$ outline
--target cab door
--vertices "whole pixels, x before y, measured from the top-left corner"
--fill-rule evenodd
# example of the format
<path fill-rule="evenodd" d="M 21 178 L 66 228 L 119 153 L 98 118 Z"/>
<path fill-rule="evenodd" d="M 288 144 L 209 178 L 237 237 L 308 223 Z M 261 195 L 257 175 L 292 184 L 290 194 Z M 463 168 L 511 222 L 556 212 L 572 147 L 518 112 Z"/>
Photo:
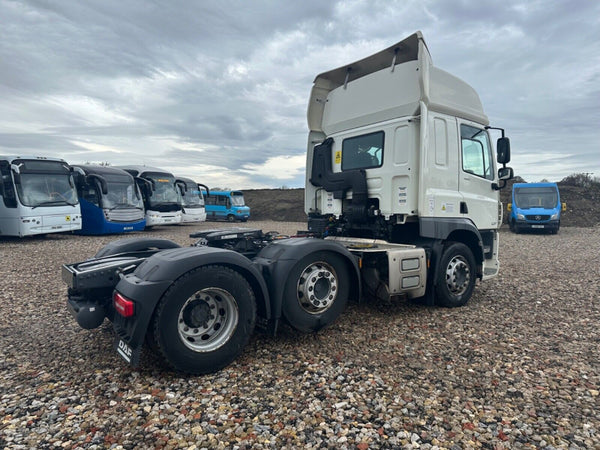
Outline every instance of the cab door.
<path fill-rule="evenodd" d="M 498 228 L 499 214 L 499 193 L 493 187 L 495 179 L 495 168 L 492 148 L 487 130 L 481 125 L 465 121 L 459 121 L 460 151 L 459 184 L 459 189 L 464 201 L 461 205 L 461 212 L 473 221 L 479 230 L 494 229 Z"/>

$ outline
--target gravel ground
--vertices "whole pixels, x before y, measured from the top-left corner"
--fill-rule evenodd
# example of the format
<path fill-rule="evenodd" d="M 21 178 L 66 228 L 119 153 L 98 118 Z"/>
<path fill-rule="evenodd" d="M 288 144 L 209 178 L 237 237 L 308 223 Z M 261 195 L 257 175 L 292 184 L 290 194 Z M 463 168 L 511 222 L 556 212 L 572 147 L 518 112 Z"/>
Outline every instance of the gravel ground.
<path fill-rule="evenodd" d="M 161 368 L 151 355 L 144 355 L 142 369 L 132 370 L 114 355 L 110 325 L 89 331 L 80 329 L 65 310 L 66 288 L 60 278 L 60 265 L 85 259 L 115 237 L 48 236 L 44 238 L 0 239 L 2 289 L 0 304 L 0 448 L 354 448 L 600 448 L 600 293 L 600 228 L 563 228 L 558 235 L 501 233 L 501 276 L 478 285 L 470 304 L 460 309 L 435 308 L 402 302 L 390 304 L 352 304 L 339 321 L 316 335 L 300 335 L 283 326 L 276 338 L 257 332 L 241 358 L 220 373 L 198 377 L 181 376 Z M 227 224 L 209 223 L 201 225 L 157 228 L 139 236 L 168 237 L 185 246 L 191 243 L 189 232 Z M 305 226 L 301 223 L 249 222 L 250 226 L 290 233 Z"/>

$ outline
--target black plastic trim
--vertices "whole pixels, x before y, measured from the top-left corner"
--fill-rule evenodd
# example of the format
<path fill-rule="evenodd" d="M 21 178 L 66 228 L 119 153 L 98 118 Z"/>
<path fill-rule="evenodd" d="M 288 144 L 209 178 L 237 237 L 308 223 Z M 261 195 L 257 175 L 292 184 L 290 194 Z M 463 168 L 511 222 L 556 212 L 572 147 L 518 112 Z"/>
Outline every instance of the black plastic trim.
<path fill-rule="evenodd" d="M 344 212 L 348 215 L 348 219 L 353 222 L 361 223 L 365 221 L 367 217 L 368 189 L 367 190 L 366 171 L 363 169 L 358 169 L 348 170 L 344 172 L 334 173 L 332 169 L 331 155 L 333 139 L 328 137 L 324 142 L 314 148 L 310 182 L 317 187 L 322 187 L 329 192 L 333 192 L 334 198 L 339 199 L 343 199 L 347 190 L 352 189 L 352 202 L 348 206 Z"/>

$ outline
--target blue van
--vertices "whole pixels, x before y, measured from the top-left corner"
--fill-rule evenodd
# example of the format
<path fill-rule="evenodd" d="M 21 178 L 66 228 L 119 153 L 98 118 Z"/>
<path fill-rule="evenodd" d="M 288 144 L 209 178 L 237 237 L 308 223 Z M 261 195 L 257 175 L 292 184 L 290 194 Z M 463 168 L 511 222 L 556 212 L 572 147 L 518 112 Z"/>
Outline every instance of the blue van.
<path fill-rule="evenodd" d="M 561 205 L 559 191 L 558 187 L 556 183 L 514 183 L 512 193 L 512 203 L 508 203 L 508 211 L 510 212 L 509 223 L 510 230 L 516 233 L 526 230 L 547 230 L 554 234 L 557 233 L 560 227 L 560 212 L 566 210 L 566 203 Z"/>
<path fill-rule="evenodd" d="M 250 216 L 250 208 L 245 205 L 244 197 L 242 191 L 222 190 L 211 190 L 208 195 L 204 191 L 206 216 L 207 220 L 212 219 L 224 219 L 232 222 L 236 220 L 244 222 L 248 220 Z"/>

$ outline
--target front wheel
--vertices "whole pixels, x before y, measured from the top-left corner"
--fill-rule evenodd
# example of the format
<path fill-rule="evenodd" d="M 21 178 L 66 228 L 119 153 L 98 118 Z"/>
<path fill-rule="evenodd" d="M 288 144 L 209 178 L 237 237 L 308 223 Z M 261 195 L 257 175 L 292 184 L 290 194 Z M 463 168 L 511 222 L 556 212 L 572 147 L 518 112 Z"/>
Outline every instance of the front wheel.
<path fill-rule="evenodd" d="M 159 303 L 153 318 L 151 338 L 160 355 L 169 366 L 178 371 L 194 374 L 203 374 L 215 372 L 230 364 L 243 350 L 253 332 L 256 320 L 256 305 L 254 293 L 246 279 L 239 273 L 229 268 L 215 265 L 198 268 L 179 278 L 167 291 Z"/>
<path fill-rule="evenodd" d="M 302 258 L 292 269 L 285 285 L 282 309 L 283 315 L 290 325 L 301 332 L 312 332 L 320 330 L 335 321 L 345 308 L 348 301 L 351 280 L 347 266 L 342 257 L 334 253 L 319 251 Z"/>
<path fill-rule="evenodd" d="M 234 222 L 235 220 L 235 219 L 234 215 L 230 214 L 228 215 L 227 216 L 227 221 L 230 222 Z"/>
<path fill-rule="evenodd" d="M 457 307 L 465 305 L 471 297 L 475 285 L 476 277 L 476 266 L 474 257 L 469 247 L 464 244 L 457 242 L 450 242 L 445 247 L 441 258 L 439 267 L 436 270 L 436 280 L 437 282 L 435 290 L 437 304 L 446 307 Z"/>

